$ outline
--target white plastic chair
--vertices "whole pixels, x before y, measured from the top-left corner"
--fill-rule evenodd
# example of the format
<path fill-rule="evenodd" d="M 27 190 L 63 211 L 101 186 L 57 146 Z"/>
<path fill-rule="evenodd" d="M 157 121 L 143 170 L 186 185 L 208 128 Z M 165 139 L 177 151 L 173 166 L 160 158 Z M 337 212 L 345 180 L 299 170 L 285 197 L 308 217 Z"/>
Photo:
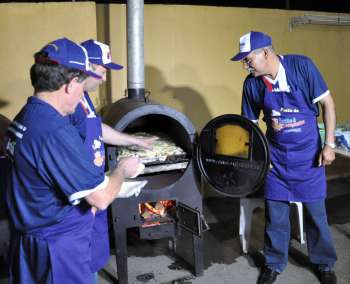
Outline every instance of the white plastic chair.
<path fill-rule="evenodd" d="M 252 217 L 254 209 L 259 207 L 264 208 L 264 198 L 240 198 L 240 215 L 239 230 L 240 242 L 243 253 L 248 253 L 248 245 L 251 229 Z M 303 224 L 303 206 L 301 202 L 295 202 L 291 201 L 290 203 L 296 206 L 298 216 L 299 234 L 299 240 L 301 244 L 305 244 Z"/>

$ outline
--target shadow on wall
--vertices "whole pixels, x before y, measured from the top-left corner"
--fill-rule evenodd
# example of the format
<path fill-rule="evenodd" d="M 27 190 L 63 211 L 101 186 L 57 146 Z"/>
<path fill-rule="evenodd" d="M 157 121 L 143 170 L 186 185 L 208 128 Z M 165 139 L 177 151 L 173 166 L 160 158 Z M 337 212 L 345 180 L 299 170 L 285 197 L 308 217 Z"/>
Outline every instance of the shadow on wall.
<path fill-rule="evenodd" d="M 109 45 L 111 44 L 110 31 L 110 24 L 109 26 L 110 18 L 110 5 L 96 5 L 96 9 L 97 29 L 97 40 L 105 43 Z M 99 100 L 100 104 L 98 108 L 102 111 L 103 107 L 112 103 L 112 93 L 111 80 L 112 72 L 107 72 L 106 75 L 107 78 L 105 83 L 99 86 Z"/>
<path fill-rule="evenodd" d="M 1 82 L 2 87 L 0 93 L 0 111 L 2 115 L 12 120 L 17 113 L 19 112 L 26 103 L 28 99 L 28 97 L 32 96 L 33 92 L 33 88 L 31 84 L 29 76 L 22 77 L 20 74 L 21 78 L 17 78 L 17 79 L 12 76 L 10 76 L 8 81 Z"/>
<path fill-rule="evenodd" d="M 192 88 L 187 86 L 176 87 L 178 86 L 172 86 L 166 82 L 162 73 L 158 68 L 147 65 L 145 68 L 145 85 L 151 92 L 151 100 L 155 101 L 161 104 L 167 105 L 185 114 L 192 122 L 197 130 L 200 130 L 212 117 L 212 116 L 201 94 Z"/>
<path fill-rule="evenodd" d="M 1 99 L 0 100 L 0 109 L 8 105 L 8 102 Z"/>

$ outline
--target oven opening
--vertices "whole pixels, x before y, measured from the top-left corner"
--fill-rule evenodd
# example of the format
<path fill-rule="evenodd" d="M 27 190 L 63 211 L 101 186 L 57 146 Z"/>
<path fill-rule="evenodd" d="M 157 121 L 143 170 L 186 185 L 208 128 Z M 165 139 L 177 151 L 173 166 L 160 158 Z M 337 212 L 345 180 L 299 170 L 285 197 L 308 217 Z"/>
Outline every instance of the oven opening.
<path fill-rule="evenodd" d="M 176 209 L 176 200 L 160 200 L 162 201 L 147 202 L 139 204 L 139 212 L 141 223 L 138 228 L 139 234 L 140 239 L 152 240 L 157 239 L 173 237 L 177 234 Z"/>
<path fill-rule="evenodd" d="M 129 123 L 127 127 L 123 131 L 127 133 L 131 134 L 139 132 L 154 133 L 164 133 L 166 137 L 169 137 L 175 144 L 181 148 L 189 155 L 191 155 L 192 149 L 192 145 L 190 136 L 187 132 L 184 126 L 178 121 L 171 117 L 167 116 L 163 114 L 150 114 L 148 115 L 142 116 Z"/>
<path fill-rule="evenodd" d="M 140 203 L 139 206 L 139 210 L 140 218 L 142 223 L 141 227 L 144 228 L 174 223 L 176 219 L 176 200 L 161 200 L 159 201 Z"/>
<path fill-rule="evenodd" d="M 130 135 L 140 139 L 154 139 L 152 147 L 153 148 L 147 149 L 137 145 L 121 146 L 117 148 L 117 159 L 118 161 L 123 158 L 134 156 L 138 157 L 145 166 L 145 168 L 142 173 L 144 175 L 186 169 L 189 161 L 188 154 L 180 147 L 176 143 L 176 142 L 164 133 L 156 132 L 137 132 Z"/>
<path fill-rule="evenodd" d="M 146 149 L 136 145 L 126 146 L 118 146 L 116 149 L 116 159 L 117 161 L 124 157 L 133 156 L 138 156 L 145 167 L 139 178 L 148 179 L 148 188 L 157 189 L 163 188 L 173 183 L 181 177 L 189 165 L 192 155 L 194 134 L 189 134 L 184 126 L 178 121 L 171 117 L 161 114 L 150 114 L 142 116 L 129 123 L 130 124 L 122 131 L 131 135 L 142 138 L 148 138 L 155 137 L 155 141 L 153 145 L 152 149 Z"/>

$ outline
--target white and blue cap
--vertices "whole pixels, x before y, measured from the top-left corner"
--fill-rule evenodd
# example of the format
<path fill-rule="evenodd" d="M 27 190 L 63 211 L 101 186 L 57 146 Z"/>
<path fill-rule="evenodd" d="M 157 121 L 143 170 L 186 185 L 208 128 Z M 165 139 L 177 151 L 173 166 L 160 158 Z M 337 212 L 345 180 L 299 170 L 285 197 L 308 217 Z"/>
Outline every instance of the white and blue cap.
<path fill-rule="evenodd" d="M 235 55 L 235 56 L 230 59 L 233 61 L 239 61 L 243 59 L 253 51 L 264 47 L 270 46 L 272 45 L 272 41 L 271 37 L 264 33 L 255 31 L 252 31 L 240 37 L 239 46 L 239 53 Z"/>
<path fill-rule="evenodd" d="M 87 52 L 85 48 L 78 44 L 66 38 L 60 38 L 48 44 L 42 48 L 42 51 L 46 52 L 48 57 L 51 61 L 69 68 L 71 68 L 79 70 L 90 76 L 100 79 L 103 78 L 95 73 L 91 71 Z"/>
<path fill-rule="evenodd" d="M 80 43 L 87 50 L 90 63 L 91 63 L 103 66 L 106 68 L 115 70 L 119 70 L 123 68 L 123 66 L 112 62 L 110 48 L 109 46 L 105 44 L 92 39 Z"/>

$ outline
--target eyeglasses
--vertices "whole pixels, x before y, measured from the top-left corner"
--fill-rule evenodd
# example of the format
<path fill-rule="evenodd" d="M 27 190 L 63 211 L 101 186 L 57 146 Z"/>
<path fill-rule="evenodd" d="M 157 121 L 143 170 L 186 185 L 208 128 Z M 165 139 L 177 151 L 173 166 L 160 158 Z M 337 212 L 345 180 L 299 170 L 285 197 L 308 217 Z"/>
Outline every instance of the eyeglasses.
<path fill-rule="evenodd" d="M 245 65 L 250 66 L 254 59 L 255 59 L 256 55 L 262 52 L 263 50 L 264 49 L 260 49 L 256 50 L 252 52 L 251 51 L 251 56 L 250 58 L 246 57 L 240 61 L 243 63 L 241 64 Z"/>
<path fill-rule="evenodd" d="M 250 66 L 254 58 L 254 57 L 249 58 L 245 57 L 245 58 L 241 60 L 241 61 L 243 65 L 247 65 Z"/>

